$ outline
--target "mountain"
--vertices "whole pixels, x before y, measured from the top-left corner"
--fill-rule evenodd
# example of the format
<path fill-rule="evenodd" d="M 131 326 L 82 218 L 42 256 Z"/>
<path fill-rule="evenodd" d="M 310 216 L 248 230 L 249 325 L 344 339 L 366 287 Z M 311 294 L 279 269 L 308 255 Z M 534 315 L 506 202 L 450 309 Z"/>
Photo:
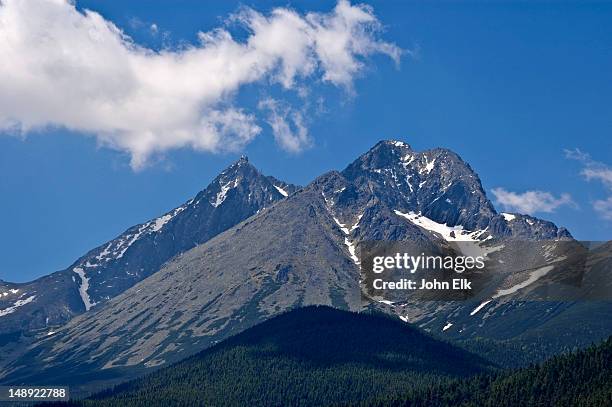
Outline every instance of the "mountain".
<path fill-rule="evenodd" d="M 334 205 L 336 210 L 343 214 L 349 212 L 357 207 L 367 207 L 369 201 L 375 199 L 383 203 L 386 207 L 404 213 L 415 212 L 440 224 L 451 226 L 461 225 L 465 230 L 476 231 L 488 228 L 489 233 L 496 236 L 512 236 L 516 238 L 535 239 L 546 239 L 567 238 L 572 237 L 565 228 L 558 228 L 554 224 L 531 217 L 517 214 L 511 216 L 513 221 L 508 221 L 508 214 L 498 214 L 483 189 L 480 179 L 470 166 L 455 153 L 447 149 L 439 148 L 416 153 L 407 143 L 399 141 L 382 141 L 347 167 L 341 174 L 347 186 L 343 189 L 329 192 L 326 198 Z"/>
<path fill-rule="evenodd" d="M 453 380 L 426 390 L 416 389 L 403 396 L 388 396 L 376 401 L 355 404 L 361 406 L 382 407 L 419 406 L 436 407 L 467 406 L 569 406 L 596 407 L 609 405 L 612 398 L 612 338 L 603 343 L 572 354 L 554 357 L 544 363 L 513 371 L 460 380 Z"/>
<path fill-rule="evenodd" d="M 128 405 L 133 406 L 188 405 L 240 406 L 323 405 L 374 398 L 387 394 L 400 394 L 408 387 L 416 389 L 431 386 L 444 378 L 459 378 L 490 371 L 492 366 L 478 357 L 445 342 L 439 341 L 400 321 L 381 314 L 351 313 L 330 308 L 313 306 L 290 311 L 260 324 L 180 363 L 165 368 L 142 379 L 126 383 L 93 397 L 85 405 Z"/>
<path fill-rule="evenodd" d="M 412 298 L 369 299 L 369 307 L 384 311 L 431 332 L 455 340 L 483 338 L 498 342 L 521 337 L 527 341 L 530 334 L 564 316 L 572 316 L 565 324 L 581 320 L 594 323 L 588 307 L 575 302 L 524 301 L 519 297 L 523 292 L 537 293 L 551 283 L 557 282 L 558 272 L 532 266 L 533 259 L 554 263 L 564 256 L 563 243 L 575 243 L 568 231 L 549 222 L 525 215 L 497 213 L 485 194 L 478 176 L 457 154 L 445 149 L 416 152 L 403 142 L 383 140 L 341 172 L 332 171 L 319 177 L 310 184 L 207 241 L 176 256 L 158 271 L 107 302 L 72 320 L 52 335 L 38 339 L 26 353 L 0 369 L 1 383 L 48 383 L 52 380 L 69 380 L 92 389 L 139 375 L 184 358 L 288 310 L 309 305 L 328 305 L 340 309 L 357 311 L 362 309 L 359 252 L 362 242 L 388 240 L 413 242 L 440 252 L 455 251 L 460 240 L 466 240 L 469 249 L 487 252 L 495 264 L 504 265 L 496 270 L 485 297 L 464 301 L 424 301 Z M 581 346 L 612 331 L 609 321 L 596 321 L 599 325 L 593 335 L 561 336 L 553 351 L 579 340 Z M 230 179 L 224 179 L 208 198 L 210 202 L 224 190 L 223 185 L 233 185 Z M 610 308 L 605 302 L 602 311 Z"/>
<path fill-rule="evenodd" d="M 77 260 L 67 269 L 42 277 L 32 282 L 20 284 L 0 282 L 0 345 L 8 346 L 23 335 L 31 336 L 39 332 L 50 334 L 73 317 L 86 311 L 101 307 L 106 302 L 157 271 L 169 259 L 202 243 L 296 191 L 297 187 L 263 175 L 249 163 L 247 157 L 243 157 L 216 177 L 208 187 L 184 204 L 157 218 L 130 228 L 116 238 L 92 250 Z"/>
<path fill-rule="evenodd" d="M 88 377 L 83 372 L 105 371 L 111 376 L 117 375 L 119 379 L 171 362 L 177 361 L 286 310 L 310 304 L 326 304 L 340 308 L 357 310 L 360 306 L 358 269 L 349 256 L 343 235 L 331 216 L 317 187 L 310 187 L 298 191 L 205 243 L 175 257 L 159 271 L 109 301 L 106 305 L 75 318 L 52 335 L 37 342 L 33 348 L 3 371 L 10 374 L 9 380 L 34 380 L 31 367 L 34 360 L 48 360 L 40 368 L 43 376 L 54 370 L 59 378 L 65 373 L 80 371 L 78 378 Z"/>
<path fill-rule="evenodd" d="M 437 251 L 449 246 L 485 254 L 495 266 L 488 271 L 497 273 L 488 291 L 483 289 L 483 295 L 466 301 L 424 301 L 420 298 L 404 297 L 382 299 L 376 306 L 428 331 L 455 340 L 486 338 L 505 344 L 509 340 L 516 341 L 524 348 L 537 348 L 539 361 L 559 351 L 585 346 L 608 337 L 612 332 L 612 323 L 601 317 L 612 310 L 609 294 L 612 284 L 609 274 L 611 248 L 609 243 L 594 249 L 586 254 L 566 229 L 528 215 L 513 213 L 497 213 L 483 189 L 478 174 L 454 152 L 440 148 L 415 153 L 408 144 L 398 141 L 382 141 L 348 166 L 333 183 L 322 183 L 323 194 L 327 205 L 339 225 L 345 226 L 347 242 L 354 242 L 354 252 L 359 252 L 360 242 L 388 240 L 418 242 L 424 249 L 433 246 Z M 564 297 L 561 290 L 554 300 L 533 300 L 575 270 L 579 288 Z M 583 262 L 577 266 L 570 263 L 576 257 Z M 571 251 L 577 251 L 579 255 L 570 256 Z M 585 259 L 602 259 L 585 263 Z M 555 269 L 545 274 L 548 266 Z"/>

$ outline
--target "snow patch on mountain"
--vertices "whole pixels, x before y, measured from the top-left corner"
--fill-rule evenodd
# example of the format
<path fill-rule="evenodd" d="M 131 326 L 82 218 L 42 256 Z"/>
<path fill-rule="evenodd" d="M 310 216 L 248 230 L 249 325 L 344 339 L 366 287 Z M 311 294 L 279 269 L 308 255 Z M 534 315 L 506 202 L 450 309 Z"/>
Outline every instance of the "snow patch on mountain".
<path fill-rule="evenodd" d="M 154 220 L 149 223 L 151 232 L 157 232 L 162 229 L 165 224 L 166 224 L 173 218 L 181 212 L 186 208 L 186 206 L 182 206 L 177 208 L 171 212 L 164 215 Z"/>
<path fill-rule="evenodd" d="M 321 194 L 325 202 L 327 209 L 331 212 L 330 208 L 333 206 L 334 206 L 334 204 L 333 200 L 328 199 L 324 192 L 321 192 Z"/>
<path fill-rule="evenodd" d="M 89 278 L 85 276 L 85 271 L 80 267 L 76 267 L 72 270 L 81 278 L 81 283 L 79 286 L 79 292 L 87 312 L 92 306 L 96 305 L 96 303 L 91 301 L 90 297 L 87 291 L 89 288 Z"/>
<path fill-rule="evenodd" d="M 122 258 L 125 253 L 129 248 L 132 245 L 136 242 L 145 231 L 149 224 L 145 224 L 140 227 L 136 233 L 132 235 L 128 235 L 129 240 L 121 240 L 120 245 L 121 250 L 117 256 L 116 255 L 115 259 L 119 259 Z"/>
<path fill-rule="evenodd" d="M 492 301 L 493 300 L 488 300 L 483 302 L 470 313 L 470 316 L 472 316 L 479 312 L 479 311 Z"/>
<path fill-rule="evenodd" d="M 330 207 L 330 203 L 326 197 L 324 193 L 321 193 L 324 199 L 326 204 L 326 208 L 334 221 L 343 233 L 345 236 L 344 243 L 347 247 L 351 259 L 356 265 L 360 265 L 359 259 L 356 254 L 356 247 L 354 243 L 349 238 L 351 231 L 357 228 L 363 214 L 359 216 L 357 222 L 349 228 L 343 223 L 338 220 L 335 216 L 332 211 Z"/>
<path fill-rule="evenodd" d="M 412 176 L 413 175 L 408 175 L 406 179 L 406 182 L 409 188 L 411 193 L 415 192 L 414 191 L 413 187 L 410 181 L 410 180 Z"/>
<path fill-rule="evenodd" d="M 8 291 L 0 293 L 0 297 L 9 296 L 7 295 L 13 294 L 17 294 L 19 291 L 19 289 L 9 289 Z"/>
<path fill-rule="evenodd" d="M 332 214 L 332 217 L 335 222 L 339 227 L 345 235 L 349 235 L 350 233 L 349 229 L 334 216 Z"/>
<path fill-rule="evenodd" d="M 501 245 L 488 247 L 481 245 L 486 241 L 492 238 L 490 235 L 483 239 L 483 236 L 487 233 L 486 229 L 472 232 L 464 229 L 462 225 L 453 226 L 449 226 L 445 224 L 437 222 L 419 213 L 412 212 L 404 213 L 394 209 L 395 214 L 407 219 L 414 224 L 419 227 L 440 236 L 448 242 L 453 242 L 461 252 L 466 256 L 485 256 L 496 251 L 500 250 L 505 246 Z"/>
<path fill-rule="evenodd" d="M 166 223 L 172 219 L 173 215 L 171 214 L 166 214 L 154 220 L 151 230 L 154 232 L 156 232 L 162 229 L 162 228 Z"/>
<path fill-rule="evenodd" d="M 501 214 L 507 222 L 509 222 L 513 221 L 516 217 L 515 215 L 508 213 L 501 213 Z"/>
<path fill-rule="evenodd" d="M 487 229 L 473 231 L 465 230 L 462 225 L 450 226 L 436 222 L 420 214 L 412 212 L 405 213 L 395 210 L 395 214 L 405 218 L 417 226 L 440 236 L 445 240 L 452 243 L 460 250 L 463 255 L 476 257 L 481 256 L 487 257 L 491 253 L 504 249 L 504 245 L 490 246 L 485 246 L 484 243 L 493 237 L 487 233 Z"/>
<path fill-rule="evenodd" d="M 450 226 L 436 222 L 419 213 L 412 212 L 404 213 L 394 209 L 394 213 L 409 220 L 412 223 L 422 228 L 439 235 L 446 241 L 478 241 L 480 236 L 486 232 L 484 231 L 480 231 L 472 232 L 465 230 L 462 225 Z"/>
<path fill-rule="evenodd" d="M 364 214 L 365 213 L 361 213 L 358 217 L 356 222 L 355 224 L 351 226 L 350 230 L 351 232 L 358 228 L 359 226 L 359 224 Z"/>
<path fill-rule="evenodd" d="M 408 153 L 401 157 L 400 161 L 402 162 L 402 167 L 403 165 L 404 169 L 407 169 L 410 164 L 415 160 L 415 155 L 411 153 Z"/>
<path fill-rule="evenodd" d="M 344 242 L 348 249 L 351 258 L 356 265 L 361 264 L 356 254 L 356 248 L 354 244 L 347 236 L 350 235 L 350 231 L 357 227 L 359 222 L 352 226 L 350 230 L 334 216 L 332 214 L 332 218 L 346 236 Z M 359 216 L 359 221 L 361 218 Z"/>
<path fill-rule="evenodd" d="M 116 260 L 121 259 L 129 248 L 144 234 L 159 232 L 170 221 L 176 216 L 187 208 L 192 201 L 191 199 L 187 204 L 177 208 L 170 212 L 153 220 L 141 225 L 135 233 L 126 233 L 108 243 L 105 247 L 95 258 L 96 262 L 92 263 L 89 258 L 81 267 L 90 268 L 98 267 L 112 260 Z"/>
<path fill-rule="evenodd" d="M 106 260 L 106 257 L 110 254 L 111 254 L 110 248 L 112 247 L 113 241 L 111 241 L 105 248 L 105 249 L 96 256 L 96 259 L 100 261 Z"/>
<path fill-rule="evenodd" d="M 428 174 L 433 170 L 435 163 L 435 158 L 430 162 L 427 157 L 425 157 L 426 163 L 425 170 L 426 174 Z"/>
<path fill-rule="evenodd" d="M 0 317 L 10 314 L 16 311 L 18 308 L 31 302 L 35 299 L 36 295 L 33 295 L 25 299 L 16 301 L 13 305 L 7 308 L 0 310 Z"/>
<path fill-rule="evenodd" d="M 554 265 L 548 265 L 537 269 L 532 272 L 526 280 L 507 289 L 502 289 L 497 291 L 493 298 L 497 298 L 515 293 L 515 292 L 532 284 L 547 274 L 554 269 Z"/>
<path fill-rule="evenodd" d="M 222 204 L 225 200 L 227 196 L 228 191 L 233 188 L 237 187 L 239 183 L 239 179 L 237 177 L 236 179 L 228 182 L 221 186 L 221 190 L 217 193 L 215 201 L 210 203 L 212 206 L 217 207 Z"/>
<path fill-rule="evenodd" d="M 287 191 L 286 191 L 282 188 L 276 185 L 274 185 L 275 189 L 282 195 L 285 197 L 287 197 L 289 195 Z"/>
<path fill-rule="evenodd" d="M 356 255 L 356 248 L 354 244 L 348 238 L 346 236 L 344 242 L 348 249 L 351 258 L 356 265 L 360 265 L 360 261 Z"/>

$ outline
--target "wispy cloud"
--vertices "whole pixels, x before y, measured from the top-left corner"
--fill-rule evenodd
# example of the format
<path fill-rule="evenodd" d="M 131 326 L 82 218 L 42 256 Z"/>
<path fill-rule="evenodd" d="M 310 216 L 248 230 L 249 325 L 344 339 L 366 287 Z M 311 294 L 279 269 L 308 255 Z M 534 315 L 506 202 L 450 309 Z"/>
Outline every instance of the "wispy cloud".
<path fill-rule="evenodd" d="M 312 141 L 308 133 L 308 130 L 304 122 L 304 118 L 302 112 L 294 109 L 288 105 L 271 98 L 263 99 L 259 104 L 259 108 L 267 112 L 267 122 L 270 126 L 277 142 L 284 150 L 294 153 L 299 152 L 311 145 Z"/>
<path fill-rule="evenodd" d="M 593 160 L 590 155 L 577 148 L 572 150 L 564 150 L 566 158 L 576 160 L 582 163 L 583 167 L 580 172 L 587 181 L 591 181 L 593 180 L 601 182 L 609 194 L 612 194 L 612 168 L 604 163 Z M 612 220 L 612 195 L 610 195 L 605 199 L 592 201 L 593 208 L 603 219 Z"/>
<path fill-rule="evenodd" d="M 262 131 L 256 114 L 236 104 L 234 96 L 247 84 L 276 82 L 284 90 L 301 91 L 308 86 L 308 81 L 317 80 L 351 92 L 354 79 L 362 71 L 368 56 L 381 53 L 398 62 L 402 51 L 396 46 L 379 38 L 381 25 L 370 7 L 341 0 L 331 12 L 300 14 L 288 8 L 275 8 L 268 16 L 246 7 L 225 21 L 245 27 L 249 35 L 243 40 L 236 40 L 225 27 L 199 33 L 198 45 L 155 51 L 138 45 L 115 25 L 94 11 L 79 11 L 71 0 L 2 0 L 0 7 L 0 130 L 24 134 L 50 126 L 60 126 L 93 136 L 103 145 L 130 153 L 133 168 L 141 168 L 154 153 L 186 147 L 207 151 L 242 148 Z M 267 119 L 274 130 L 275 137 L 284 148 L 294 152 L 306 145 L 309 138 L 301 117 L 294 109 L 271 109 L 269 105 Z"/>
<path fill-rule="evenodd" d="M 593 203 L 593 208 L 603 219 L 608 220 L 612 220 L 612 195 L 606 199 L 602 200 L 595 200 Z"/>
<path fill-rule="evenodd" d="M 590 155 L 577 148 L 573 150 L 564 150 L 566 157 L 567 158 L 579 161 L 583 164 L 583 168 L 581 172 L 585 179 L 589 181 L 594 180 L 602 182 L 605 187 L 612 190 L 612 168 L 606 164 L 593 160 Z"/>
<path fill-rule="evenodd" d="M 503 188 L 496 188 L 492 190 L 497 202 L 505 210 L 528 214 L 533 214 L 539 212 L 549 213 L 553 212 L 560 207 L 565 205 L 576 206 L 569 194 L 565 193 L 557 197 L 549 192 L 536 190 L 520 193 L 509 191 Z"/>

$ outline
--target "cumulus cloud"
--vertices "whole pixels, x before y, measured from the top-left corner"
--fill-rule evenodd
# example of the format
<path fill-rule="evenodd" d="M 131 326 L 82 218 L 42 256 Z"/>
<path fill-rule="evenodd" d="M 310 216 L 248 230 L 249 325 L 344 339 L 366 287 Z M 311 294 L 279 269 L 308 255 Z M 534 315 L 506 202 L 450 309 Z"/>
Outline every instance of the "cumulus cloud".
<path fill-rule="evenodd" d="M 576 206 L 570 195 L 565 193 L 557 197 L 548 192 L 535 190 L 522 193 L 508 191 L 503 188 L 495 188 L 492 191 L 496 198 L 496 202 L 504 208 L 504 210 L 528 214 L 533 214 L 537 212 L 542 212 L 549 213 L 553 212 L 558 208 L 564 205 Z"/>
<path fill-rule="evenodd" d="M 245 39 L 237 41 L 225 27 L 199 33 L 199 43 L 188 47 L 155 51 L 138 45 L 115 25 L 94 11 L 78 11 L 71 0 L 1 0 L 0 8 L 0 130 L 26 133 L 57 125 L 96 137 L 101 144 L 130 154 L 134 168 L 142 167 L 153 153 L 187 147 L 207 151 L 242 148 L 262 131 L 255 114 L 236 105 L 233 97 L 246 84 L 274 82 L 287 90 L 302 90 L 308 80 L 317 80 L 351 91 L 354 79 L 361 71 L 368 56 L 379 52 L 398 62 L 401 52 L 397 46 L 379 39 L 381 25 L 370 7 L 341 0 L 331 12 L 299 14 L 289 8 L 276 8 L 268 16 L 245 7 L 227 20 L 246 29 L 248 34 Z M 284 149 L 295 151 L 308 145 L 309 137 L 301 116 L 293 109 L 281 109 L 279 104 L 263 103 L 275 136 Z"/>

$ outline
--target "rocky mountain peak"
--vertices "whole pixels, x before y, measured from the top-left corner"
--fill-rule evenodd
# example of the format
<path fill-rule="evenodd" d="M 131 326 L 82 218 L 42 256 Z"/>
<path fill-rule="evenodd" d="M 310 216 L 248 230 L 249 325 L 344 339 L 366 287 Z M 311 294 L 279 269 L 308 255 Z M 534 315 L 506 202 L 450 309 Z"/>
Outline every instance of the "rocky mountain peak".
<path fill-rule="evenodd" d="M 243 156 L 220 173 L 208 186 L 182 205 L 156 218 L 129 228 L 114 239 L 95 248 L 78 259 L 67 269 L 45 276 L 33 282 L 13 285 L 0 284 L 0 303 L 7 300 L 10 311 L 0 321 L 0 334 L 7 332 L 29 332 L 60 325 L 76 315 L 98 307 L 158 270 L 166 262 L 175 256 L 203 243 L 296 191 L 298 187 L 264 175 Z M 18 290 L 18 294 L 14 294 L 11 289 Z"/>
<path fill-rule="evenodd" d="M 249 161 L 247 156 L 241 156 L 241 157 L 223 170 L 217 177 L 217 179 L 226 178 L 235 174 L 244 174 L 248 175 L 253 176 L 261 175 L 258 169 L 253 166 Z"/>
<path fill-rule="evenodd" d="M 490 218 L 496 215 L 496 211 L 484 192 L 478 175 L 455 153 L 448 149 L 438 148 L 419 152 L 412 149 L 409 144 L 396 140 L 380 142 L 348 166 L 341 174 L 363 191 L 369 191 L 391 208 L 403 211 L 421 213 L 437 222 L 452 226 L 459 225 L 472 229 L 480 229 L 486 227 Z"/>
<path fill-rule="evenodd" d="M 516 215 L 516 221 L 510 221 L 496 210 L 484 191 L 478 174 L 457 154 L 449 149 L 437 148 L 416 152 L 405 142 L 394 140 L 384 140 L 362 155 L 340 173 L 331 173 L 319 178 L 315 183 L 323 185 L 322 189 L 326 202 L 333 207 L 337 216 L 351 219 L 360 214 L 373 204 L 391 211 L 420 214 L 437 223 L 452 227 L 461 226 L 466 230 L 486 230 L 495 236 L 511 236 L 524 239 L 569 238 L 569 232 L 563 228 L 558 228 L 552 223 L 523 215 Z"/>
<path fill-rule="evenodd" d="M 253 207 L 256 211 L 270 205 L 277 200 L 281 199 L 296 191 L 299 187 L 279 180 L 271 176 L 265 176 L 254 166 L 249 162 L 247 156 L 243 156 L 224 170 L 217 176 L 205 190 L 201 191 L 196 198 L 199 203 L 205 197 L 213 207 L 216 208 L 228 201 L 236 200 L 240 202 L 236 205 L 249 206 Z"/>

